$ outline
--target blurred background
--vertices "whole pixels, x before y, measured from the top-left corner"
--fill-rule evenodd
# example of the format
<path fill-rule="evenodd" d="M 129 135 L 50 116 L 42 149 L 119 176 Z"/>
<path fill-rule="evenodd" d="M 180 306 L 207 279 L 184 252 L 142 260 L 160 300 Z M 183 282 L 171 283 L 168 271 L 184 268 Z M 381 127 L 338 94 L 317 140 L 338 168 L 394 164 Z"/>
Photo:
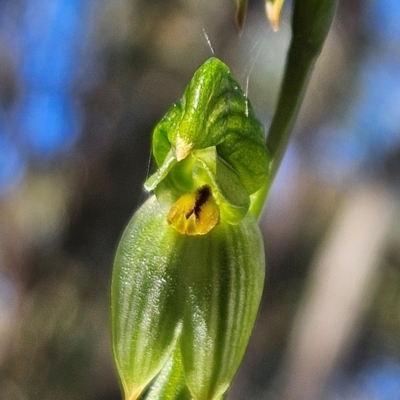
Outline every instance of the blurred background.
<path fill-rule="evenodd" d="M 275 34 L 265 19 L 263 0 L 250 0 L 245 32 L 239 37 L 234 24 L 235 2 L 206 0 L 0 0 L 0 398 L 7 400 L 116 400 L 121 398 L 110 352 L 109 291 L 113 255 L 122 230 L 137 207 L 146 197 L 141 187 L 150 169 L 150 142 L 152 129 L 183 90 L 193 73 L 214 51 L 233 71 L 252 102 L 255 112 L 267 129 L 273 113 L 290 36 L 290 0 L 284 7 L 280 30 Z M 358 399 L 363 400 L 400 399 L 400 23 L 400 1 L 353 0 L 340 2 L 335 22 L 317 66 L 291 143 L 271 193 L 261 223 L 265 241 L 268 277 L 259 317 L 244 361 L 227 399 Z"/>

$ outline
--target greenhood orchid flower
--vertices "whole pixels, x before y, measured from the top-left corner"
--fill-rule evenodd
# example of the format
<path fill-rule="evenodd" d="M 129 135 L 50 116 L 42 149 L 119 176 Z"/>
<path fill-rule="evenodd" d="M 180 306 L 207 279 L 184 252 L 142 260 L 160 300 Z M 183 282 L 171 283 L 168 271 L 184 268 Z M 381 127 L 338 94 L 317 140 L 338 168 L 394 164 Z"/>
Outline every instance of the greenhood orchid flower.
<path fill-rule="evenodd" d="M 211 58 L 194 74 L 181 99 L 173 105 L 154 130 L 152 151 L 158 170 L 145 182 L 145 189 L 153 194 L 132 217 L 120 241 L 115 258 L 112 282 L 112 337 L 114 357 L 126 400 L 135 400 L 142 396 L 149 400 L 219 400 L 229 387 L 245 351 L 253 327 L 262 293 L 265 270 L 263 244 L 257 221 L 267 193 L 285 151 L 310 75 L 328 32 L 336 6 L 336 0 L 293 0 L 292 38 L 277 106 L 265 146 L 264 131 L 249 102 L 228 67 L 216 58 Z M 266 0 L 267 10 L 273 23 L 277 25 L 283 0 Z M 243 27 L 247 0 L 237 0 L 238 11 L 237 20 L 239 28 Z"/>
<path fill-rule="evenodd" d="M 114 264 L 112 287 L 112 322 L 113 352 L 126 400 L 135 400 L 150 387 L 147 393 L 147 399 L 185 399 L 208 400 L 220 399 L 230 385 L 243 356 L 254 324 L 262 292 L 265 272 L 263 243 L 257 223 L 257 215 L 253 215 L 252 204 L 265 201 L 257 193 L 262 193 L 270 162 L 262 125 L 256 118 L 250 103 L 227 66 L 216 58 L 210 58 L 194 75 L 181 100 L 174 104 L 154 130 L 152 150 L 158 169 L 145 183 L 146 190 L 154 193 L 133 216 L 120 241 Z"/>

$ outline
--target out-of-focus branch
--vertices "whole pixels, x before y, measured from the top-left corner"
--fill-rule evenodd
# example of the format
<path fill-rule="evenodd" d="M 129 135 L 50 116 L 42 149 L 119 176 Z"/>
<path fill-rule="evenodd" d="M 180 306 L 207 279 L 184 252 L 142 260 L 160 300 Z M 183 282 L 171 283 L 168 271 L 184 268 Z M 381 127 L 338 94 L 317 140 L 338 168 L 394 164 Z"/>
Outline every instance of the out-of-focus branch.
<path fill-rule="evenodd" d="M 361 187 L 349 195 L 315 258 L 308 289 L 303 303 L 296 317 L 284 368 L 283 400 L 311 400 L 318 399 L 326 383 L 357 330 L 357 323 L 368 305 L 374 288 L 374 278 L 385 238 L 394 212 L 394 202 L 386 188 L 376 184 L 365 187 Z"/>

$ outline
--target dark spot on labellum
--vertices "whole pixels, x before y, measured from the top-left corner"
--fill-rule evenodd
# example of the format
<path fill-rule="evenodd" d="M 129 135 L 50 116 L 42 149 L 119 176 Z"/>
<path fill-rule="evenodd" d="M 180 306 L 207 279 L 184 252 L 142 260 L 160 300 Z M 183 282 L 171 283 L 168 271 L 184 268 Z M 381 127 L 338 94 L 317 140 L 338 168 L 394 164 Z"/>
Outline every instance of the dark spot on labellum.
<path fill-rule="evenodd" d="M 196 198 L 195 205 L 193 211 L 195 214 L 196 218 L 200 218 L 199 217 L 201 211 L 201 207 L 207 202 L 211 195 L 211 189 L 208 185 L 204 185 L 204 186 L 198 189 L 196 193 Z"/>

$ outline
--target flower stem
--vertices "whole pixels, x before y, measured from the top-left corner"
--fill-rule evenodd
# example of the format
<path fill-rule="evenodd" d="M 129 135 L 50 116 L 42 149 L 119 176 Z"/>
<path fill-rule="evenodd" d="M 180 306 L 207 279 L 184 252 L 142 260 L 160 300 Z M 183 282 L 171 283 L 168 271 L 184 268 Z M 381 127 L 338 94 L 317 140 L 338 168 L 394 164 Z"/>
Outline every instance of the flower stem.
<path fill-rule="evenodd" d="M 287 57 L 283 80 L 276 108 L 266 141 L 267 146 L 271 155 L 271 167 L 266 187 L 268 191 L 276 174 L 285 152 L 314 67 L 328 33 L 335 11 L 337 0 L 295 0 L 293 5 L 292 28 L 292 37 Z"/>

